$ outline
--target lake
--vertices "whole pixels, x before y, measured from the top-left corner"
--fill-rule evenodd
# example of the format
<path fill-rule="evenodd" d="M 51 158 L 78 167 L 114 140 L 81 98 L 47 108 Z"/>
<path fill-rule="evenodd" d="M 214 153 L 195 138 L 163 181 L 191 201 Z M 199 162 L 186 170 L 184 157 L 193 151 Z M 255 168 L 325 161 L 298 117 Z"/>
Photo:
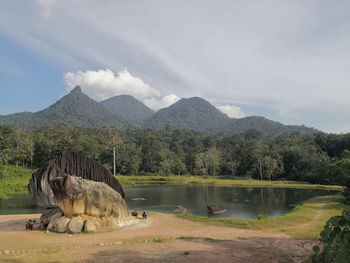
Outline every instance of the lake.
<path fill-rule="evenodd" d="M 339 192 L 332 190 L 302 189 L 247 187 L 231 187 L 198 185 L 171 185 L 167 186 L 153 186 L 129 188 L 125 189 L 126 196 L 125 200 L 131 210 L 150 210 L 158 212 L 171 213 L 177 205 L 183 206 L 190 210 L 193 214 L 207 216 L 206 204 L 217 204 L 223 206 L 227 211 L 223 214 L 213 216 L 215 217 L 221 217 L 243 219 L 255 219 L 260 215 L 275 217 L 281 216 L 284 213 L 289 211 L 295 206 L 310 198 L 323 195 L 329 195 Z M 28 195 L 17 195 L 5 200 L 0 200 L 0 214 L 40 213 L 44 209 L 36 208 L 31 199 Z"/>

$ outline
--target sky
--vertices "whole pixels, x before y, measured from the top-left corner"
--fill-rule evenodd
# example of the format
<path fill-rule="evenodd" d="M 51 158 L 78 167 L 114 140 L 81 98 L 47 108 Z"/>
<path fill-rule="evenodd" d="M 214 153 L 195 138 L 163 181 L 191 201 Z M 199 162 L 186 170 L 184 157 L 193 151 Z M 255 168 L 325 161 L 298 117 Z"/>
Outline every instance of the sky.
<path fill-rule="evenodd" d="M 286 124 L 302 124 L 332 133 L 350 132 L 350 108 L 348 104 L 350 97 L 350 1 L 344 0 L 249 0 L 176 0 L 1 0 L 0 5 L 0 115 L 25 111 L 37 111 L 48 106 L 70 91 L 76 85 L 80 85 L 84 92 L 98 101 L 117 95 L 130 94 L 155 110 L 166 107 L 183 97 L 199 96 L 209 101 L 228 116 L 238 118 L 254 115 L 262 116 Z"/>

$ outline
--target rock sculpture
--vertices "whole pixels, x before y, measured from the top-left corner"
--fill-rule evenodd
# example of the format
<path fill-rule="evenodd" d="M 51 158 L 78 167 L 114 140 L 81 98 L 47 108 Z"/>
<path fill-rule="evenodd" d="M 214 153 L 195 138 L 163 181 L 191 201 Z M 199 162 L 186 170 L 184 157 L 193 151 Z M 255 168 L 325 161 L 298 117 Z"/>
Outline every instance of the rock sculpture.
<path fill-rule="evenodd" d="M 42 215 L 40 219 L 40 229 L 63 233 L 97 232 L 114 230 L 123 226 L 136 223 L 137 219 L 131 216 L 124 199 L 124 192 L 120 184 L 111 173 L 100 164 L 80 154 L 69 151 L 64 151 L 59 155 L 58 159 L 49 161 L 46 167 L 33 174 L 28 186 L 28 190 L 37 204 L 48 208 Z"/>

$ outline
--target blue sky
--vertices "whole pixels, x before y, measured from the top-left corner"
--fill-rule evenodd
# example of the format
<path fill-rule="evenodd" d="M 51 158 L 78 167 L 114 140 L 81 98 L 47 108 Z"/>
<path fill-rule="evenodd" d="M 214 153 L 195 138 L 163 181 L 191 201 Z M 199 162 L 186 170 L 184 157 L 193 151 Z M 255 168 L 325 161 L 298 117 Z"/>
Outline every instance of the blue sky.
<path fill-rule="evenodd" d="M 34 0 L 30 1 L 4 0 L 0 5 L 0 114 L 24 111 L 37 111 L 50 105 L 76 85 L 81 85 L 84 92 L 97 100 L 120 94 L 131 94 L 156 110 L 169 105 L 182 97 L 201 96 L 232 117 L 258 115 L 287 124 L 304 124 L 329 132 L 349 132 L 350 126 L 348 102 L 350 98 L 350 1 L 325 1 L 268 0 L 264 1 L 223 0 L 219 1 L 191 0 L 187 1 L 149 0 L 128 1 L 110 0 Z"/>

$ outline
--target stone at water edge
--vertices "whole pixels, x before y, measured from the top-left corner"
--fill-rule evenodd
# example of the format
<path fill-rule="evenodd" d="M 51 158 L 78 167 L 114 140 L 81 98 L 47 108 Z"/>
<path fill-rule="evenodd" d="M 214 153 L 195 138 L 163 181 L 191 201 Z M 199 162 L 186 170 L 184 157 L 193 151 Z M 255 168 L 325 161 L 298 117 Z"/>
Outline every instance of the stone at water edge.
<path fill-rule="evenodd" d="M 219 205 L 207 205 L 208 213 L 214 214 L 218 214 L 226 212 L 226 209 Z"/>
<path fill-rule="evenodd" d="M 55 226 L 56 232 L 60 233 L 64 233 L 67 232 L 69 224 L 71 220 L 68 218 L 64 216 L 62 217 L 60 217 L 56 222 Z"/>
<path fill-rule="evenodd" d="M 189 210 L 182 206 L 178 206 L 172 211 L 175 213 L 187 213 L 188 211 Z"/>
<path fill-rule="evenodd" d="M 81 233 L 84 225 L 84 223 L 83 219 L 79 216 L 72 218 L 68 226 L 68 230 L 69 232 L 74 234 L 77 233 Z"/>

